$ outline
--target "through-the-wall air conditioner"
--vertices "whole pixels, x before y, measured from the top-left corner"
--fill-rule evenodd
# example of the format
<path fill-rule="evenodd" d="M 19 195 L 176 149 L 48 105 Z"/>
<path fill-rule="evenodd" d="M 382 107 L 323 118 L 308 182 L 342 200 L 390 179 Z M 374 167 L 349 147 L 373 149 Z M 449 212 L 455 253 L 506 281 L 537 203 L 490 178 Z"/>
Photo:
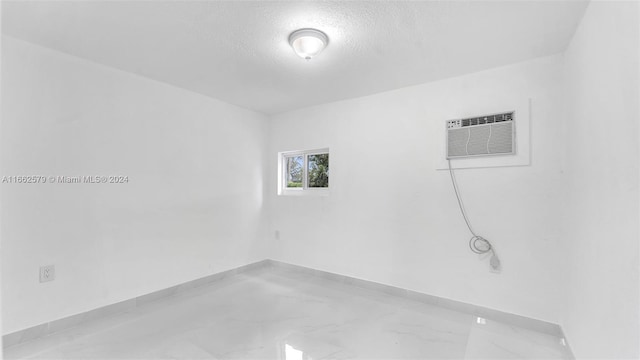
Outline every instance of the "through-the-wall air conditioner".
<path fill-rule="evenodd" d="M 451 159 L 482 156 L 515 154 L 516 150 L 515 143 L 515 128 L 514 123 L 515 111 L 508 112 L 447 121 L 447 159 Z"/>

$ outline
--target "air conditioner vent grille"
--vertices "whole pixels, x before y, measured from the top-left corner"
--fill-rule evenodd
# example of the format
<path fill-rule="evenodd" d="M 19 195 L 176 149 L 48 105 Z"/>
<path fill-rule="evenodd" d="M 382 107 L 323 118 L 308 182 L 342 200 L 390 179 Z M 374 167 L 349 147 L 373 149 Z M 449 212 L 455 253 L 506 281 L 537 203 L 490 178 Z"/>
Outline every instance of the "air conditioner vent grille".
<path fill-rule="evenodd" d="M 515 141 L 514 112 L 506 112 L 504 113 L 447 121 L 447 159 L 478 156 L 497 155 L 515 154 Z"/>

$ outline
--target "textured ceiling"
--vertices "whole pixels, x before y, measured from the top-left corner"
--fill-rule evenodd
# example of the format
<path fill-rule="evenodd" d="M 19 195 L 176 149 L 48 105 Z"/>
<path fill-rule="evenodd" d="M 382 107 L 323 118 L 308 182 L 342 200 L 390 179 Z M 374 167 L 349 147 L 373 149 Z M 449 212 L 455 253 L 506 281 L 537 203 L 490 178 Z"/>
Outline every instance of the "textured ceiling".
<path fill-rule="evenodd" d="M 419 2 L 361 1 L 113 1 L 2 1 L 2 33 L 151 78 L 268 114 L 277 113 L 307 106 L 355 97 L 468 73 L 560 52 L 565 49 L 587 5 L 584 1 L 426 1 Z M 331 38 L 328 48 L 316 58 L 306 61 L 295 56 L 286 39 L 293 30 L 311 26 L 323 31 Z"/>

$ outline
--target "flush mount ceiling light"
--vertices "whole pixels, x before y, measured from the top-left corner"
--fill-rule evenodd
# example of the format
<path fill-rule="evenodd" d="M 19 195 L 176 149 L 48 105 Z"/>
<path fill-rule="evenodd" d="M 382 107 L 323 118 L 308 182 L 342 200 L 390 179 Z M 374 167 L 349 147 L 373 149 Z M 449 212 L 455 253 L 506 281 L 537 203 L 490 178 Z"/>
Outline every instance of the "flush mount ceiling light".
<path fill-rule="evenodd" d="M 314 29 L 307 28 L 294 31 L 289 37 L 289 43 L 297 55 L 307 60 L 311 59 L 320 53 L 328 44 L 328 38 L 326 34 L 321 31 Z"/>

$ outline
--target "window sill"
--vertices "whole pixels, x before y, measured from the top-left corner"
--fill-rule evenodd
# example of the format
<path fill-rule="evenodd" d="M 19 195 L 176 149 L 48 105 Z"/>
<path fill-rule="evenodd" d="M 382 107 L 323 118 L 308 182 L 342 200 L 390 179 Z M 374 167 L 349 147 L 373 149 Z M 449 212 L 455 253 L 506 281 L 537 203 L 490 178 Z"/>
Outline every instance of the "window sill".
<path fill-rule="evenodd" d="M 320 189 L 290 190 L 284 189 L 279 192 L 278 196 L 329 196 L 331 190 L 327 189 Z"/>

